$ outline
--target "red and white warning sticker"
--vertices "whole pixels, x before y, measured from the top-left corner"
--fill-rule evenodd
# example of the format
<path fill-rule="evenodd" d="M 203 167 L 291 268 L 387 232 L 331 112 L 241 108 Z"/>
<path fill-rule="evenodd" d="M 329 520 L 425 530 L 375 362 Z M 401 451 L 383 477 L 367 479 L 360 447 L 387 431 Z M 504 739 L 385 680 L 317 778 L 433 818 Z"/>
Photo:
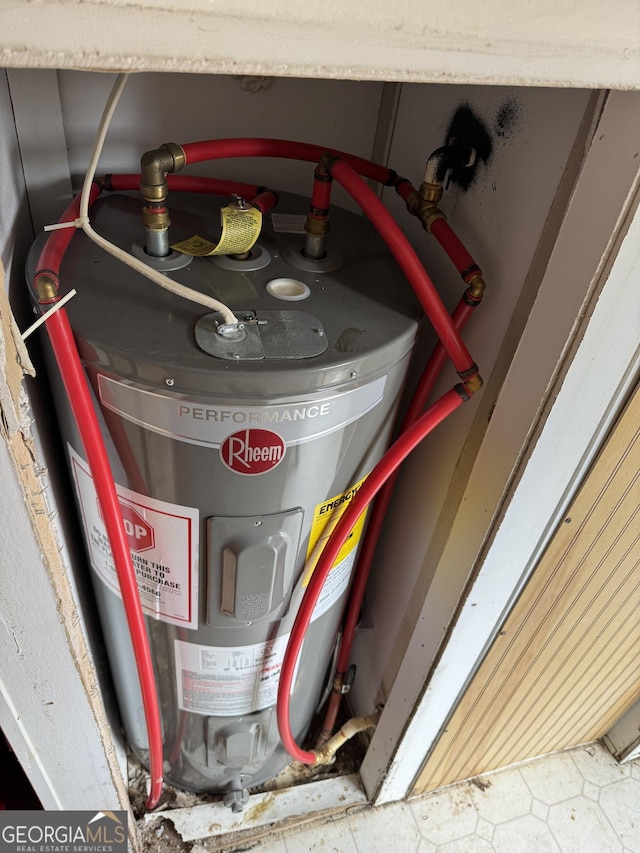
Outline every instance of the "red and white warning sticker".
<path fill-rule="evenodd" d="M 198 627 L 197 598 L 198 574 L 198 510 L 161 501 L 142 495 L 124 487 L 116 485 L 125 531 L 130 548 L 143 610 L 148 615 L 162 621 L 193 629 Z M 71 462 L 72 477 L 76 487 L 91 565 L 103 582 L 119 596 L 120 592 L 115 566 L 93 480 L 86 462 L 68 445 Z"/>

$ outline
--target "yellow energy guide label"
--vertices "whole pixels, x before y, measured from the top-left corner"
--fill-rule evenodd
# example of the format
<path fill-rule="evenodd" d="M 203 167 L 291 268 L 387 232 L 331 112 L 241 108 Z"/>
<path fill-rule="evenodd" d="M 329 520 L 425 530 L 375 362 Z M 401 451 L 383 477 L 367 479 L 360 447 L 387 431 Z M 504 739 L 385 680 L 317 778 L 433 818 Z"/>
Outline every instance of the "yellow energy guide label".
<path fill-rule="evenodd" d="M 333 497 L 316 506 L 313 517 L 307 556 L 307 568 L 303 581 L 303 587 L 307 587 L 325 545 L 335 527 L 366 479 L 365 477 L 344 492 Z M 341 548 L 333 564 L 313 613 L 312 621 L 318 618 L 330 608 L 340 597 L 348 586 L 356 556 L 356 551 L 363 532 L 367 510 L 365 509 L 358 518 L 349 536 Z"/>

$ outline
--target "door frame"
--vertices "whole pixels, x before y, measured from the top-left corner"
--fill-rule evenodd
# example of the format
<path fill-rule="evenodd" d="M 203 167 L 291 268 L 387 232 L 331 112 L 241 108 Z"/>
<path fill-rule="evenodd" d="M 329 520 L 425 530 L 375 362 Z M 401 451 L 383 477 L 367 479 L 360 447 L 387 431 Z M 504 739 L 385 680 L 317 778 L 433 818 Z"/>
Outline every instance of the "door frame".
<path fill-rule="evenodd" d="M 640 371 L 640 311 L 636 288 L 640 275 L 640 159 L 635 141 L 640 133 L 640 93 L 609 93 L 598 120 L 584 163 L 529 319 L 503 386 L 432 585 L 361 768 L 362 781 L 371 800 L 379 804 L 398 800 L 410 793 L 416 777 L 519 594 L 636 382 Z M 425 671 L 424 650 L 442 594 L 437 577 L 457 568 L 462 559 L 470 567 L 469 579 L 434 665 Z M 491 478 L 493 460 L 503 457 L 502 444 L 510 430 L 521 435 L 520 449 L 490 524 L 476 525 L 471 515 L 478 507 L 477 497 Z M 553 370 L 546 372 L 543 364 L 554 358 Z M 630 110 L 629 98 L 633 98 L 636 109 Z"/>

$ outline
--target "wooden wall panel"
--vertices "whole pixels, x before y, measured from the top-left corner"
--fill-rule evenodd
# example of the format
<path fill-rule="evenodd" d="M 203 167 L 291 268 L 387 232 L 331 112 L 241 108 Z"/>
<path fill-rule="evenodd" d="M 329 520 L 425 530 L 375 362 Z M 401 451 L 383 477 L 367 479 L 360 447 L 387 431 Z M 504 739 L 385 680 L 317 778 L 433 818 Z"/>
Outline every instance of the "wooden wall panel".
<path fill-rule="evenodd" d="M 640 392 L 638 388 L 612 432 L 525 589 L 501 629 L 420 774 L 413 793 L 424 792 L 507 765 L 601 737 L 640 695 L 640 430 Z"/>

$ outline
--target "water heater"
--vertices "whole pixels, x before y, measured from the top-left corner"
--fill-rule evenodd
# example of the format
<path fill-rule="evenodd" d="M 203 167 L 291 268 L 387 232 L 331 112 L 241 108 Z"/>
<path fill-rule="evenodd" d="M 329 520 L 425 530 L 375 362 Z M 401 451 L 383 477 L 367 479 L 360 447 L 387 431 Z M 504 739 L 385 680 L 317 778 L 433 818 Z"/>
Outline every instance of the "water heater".
<path fill-rule="evenodd" d="M 283 195 L 277 209 L 264 217 L 260 239 L 245 256 L 194 257 L 174 252 L 164 258 L 145 257 L 139 198 L 123 193 L 101 198 L 92 209 L 92 224 L 100 234 L 191 289 L 215 296 L 232 308 L 242 327 L 226 337 L 217 333 L 221 318 L 153 285 L 77 233 L 65 254 L 60 277 L 65 290 L 76 289 L 68 313 L 106 441 L 149 634 L 162 718 L 165 780 L 191 791 L 224 791 L 232 798 L 276 775 L 289 761 L 278 736 L 275 705 L 280 669 L 294 617 L 314 567 L 310 556 L 388 445 L 418 325 L 419 312 L 409 286 L 370 225 L 361 217 L 335 207 L 326 256 L 316 261 L 304 255 L 302 227 L 309 200 Z M 138 679 L 111 553 L 93 481 L 61 382 L 52 368 L 51 378 L 106 646 L 127 738 L 134 752 L 146 763 L 148 746 Z M 313 614 L 298 663 L 291 695 L 292 730 L 302 739 L 330 680 L 335 642 L 365 521 L 362 517 L 337 557 Z M 170 200 L 171 240 L 176 243 L 211 230 L 226 199 L 173 193 Z M 29 279 L 34 275 L 39 242 L 31 253 Z"/>

